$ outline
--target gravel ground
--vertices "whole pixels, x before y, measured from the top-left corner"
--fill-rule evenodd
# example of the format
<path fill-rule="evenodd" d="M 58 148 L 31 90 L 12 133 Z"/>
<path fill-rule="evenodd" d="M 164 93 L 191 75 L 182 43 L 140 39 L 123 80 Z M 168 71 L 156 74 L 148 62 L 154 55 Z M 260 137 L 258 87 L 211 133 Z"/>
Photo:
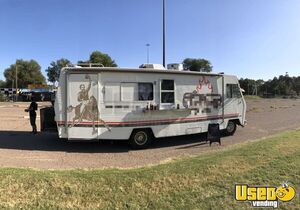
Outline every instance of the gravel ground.
<path fill-rule="evenodd" d="M 65 142 L 57 138 L 56 134 L 52 133 L 40 133 L 36 136 L 28 132 L 31 130 L 27 113 L 23 110 L 30 104 L 26 103 L 0 103 L 0 166 L 5 167 L 26 167 L 46 169 L 96 168 L 107 168 L 114 167 L 123 168 L 136 167 L 166 162 L 174 158 L 200 154 L 206 151 L 216 150 L 249 140 L 263 137 L 287 130 L 296 129 L 300 127 L 300 100 L 280 99 L 260 99 L 247 101 L 247 117 L 248 125 L 243 128 L 239 126 L 234 136 L 226 137 L 222 138 L 222 146 L 214 145 L 210 146 L 204 142 L 204 135 L 196 135 L 158 139 L 150 149 L 136 151 L 130 150 L 125 141 L 113 142 L 109 141 L 95 142 Z M 39 103 L 40 106 L 44 106 L 48 103 Z"/>

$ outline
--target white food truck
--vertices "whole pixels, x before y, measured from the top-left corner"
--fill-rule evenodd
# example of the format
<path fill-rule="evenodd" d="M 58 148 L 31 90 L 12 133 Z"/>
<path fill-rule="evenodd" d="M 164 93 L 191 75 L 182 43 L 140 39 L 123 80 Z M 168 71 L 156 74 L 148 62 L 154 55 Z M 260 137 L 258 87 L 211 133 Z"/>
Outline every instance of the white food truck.
<path fill-rule="evenodd" d="M 138 149 L 147 147 L 153 138 L 193 134 L 207 132 L 209 124 L 218 123 L 220 130 L 224 130 L 229 136 L 235 132 L 237 125 L 245 126 L 245 119 L 246 105 L 236 76 L 171 69 L 166 69 L 162 66 L 149 64 L 134 68 L 96 67 L 83 67 L 77 66 L 64 68 L 61 72 L 55 102 L 55 118 L 59 137 L 70 140 L 103 140 L 129 140 L 131 146 Z"/>

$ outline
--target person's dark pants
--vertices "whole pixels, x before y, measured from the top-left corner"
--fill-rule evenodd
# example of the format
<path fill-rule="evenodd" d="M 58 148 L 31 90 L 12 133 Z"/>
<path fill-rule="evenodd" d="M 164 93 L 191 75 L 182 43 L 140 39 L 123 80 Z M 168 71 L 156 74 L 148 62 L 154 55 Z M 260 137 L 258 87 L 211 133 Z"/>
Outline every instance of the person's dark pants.
<path fill-rule="evenodd" d="M 30 123 L 32 127 L 33 131 L 31 132 L 36 133 L 37 133 L 36 122 L 36 115 L 30 115 Z"/>

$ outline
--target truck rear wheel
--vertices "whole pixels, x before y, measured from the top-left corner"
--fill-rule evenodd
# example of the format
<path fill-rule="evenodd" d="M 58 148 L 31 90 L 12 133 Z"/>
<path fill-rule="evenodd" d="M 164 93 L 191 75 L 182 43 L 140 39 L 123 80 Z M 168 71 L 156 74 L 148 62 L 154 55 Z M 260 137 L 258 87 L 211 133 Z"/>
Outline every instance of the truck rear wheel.
<path fill-rule="evenodd" d="M 133 131 L 129 140 L 129 145 L 130 143 L 131 148 L 136 149 L 143 149 L 148 147 L 151 143 L 153 139 L 153 135 L 151 131 L 152 130 L 146 129 L 138 129 Z"/>
<path fill-rule="evenodd" d="M 225 130 L 224 131 L 225 135 L 228 135 L 229 136 L 234 134 L 236 130 L 237 126 L 235 122 L 233 121 L 229 121 Z"/>

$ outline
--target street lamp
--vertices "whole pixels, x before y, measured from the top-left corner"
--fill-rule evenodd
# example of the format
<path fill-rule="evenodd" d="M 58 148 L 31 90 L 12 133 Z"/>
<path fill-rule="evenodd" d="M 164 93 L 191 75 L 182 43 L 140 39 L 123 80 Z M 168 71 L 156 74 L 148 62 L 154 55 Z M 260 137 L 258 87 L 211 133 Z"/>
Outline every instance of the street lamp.
<path fill-rule="evenodd" d="M 149 50 L 150 44 L 148 43 L 146 44 L 147 50 L 147 64 L 149 64 Z"/>
<path fill-rule="evenodd" d="M 18 99 L 18 90 L 17 92 L 18 86 L 18 66 L 16 62 L 16 73 L 15 78 L 16 82 L 15 80 L 16 90 L 16 102 Z"/>

